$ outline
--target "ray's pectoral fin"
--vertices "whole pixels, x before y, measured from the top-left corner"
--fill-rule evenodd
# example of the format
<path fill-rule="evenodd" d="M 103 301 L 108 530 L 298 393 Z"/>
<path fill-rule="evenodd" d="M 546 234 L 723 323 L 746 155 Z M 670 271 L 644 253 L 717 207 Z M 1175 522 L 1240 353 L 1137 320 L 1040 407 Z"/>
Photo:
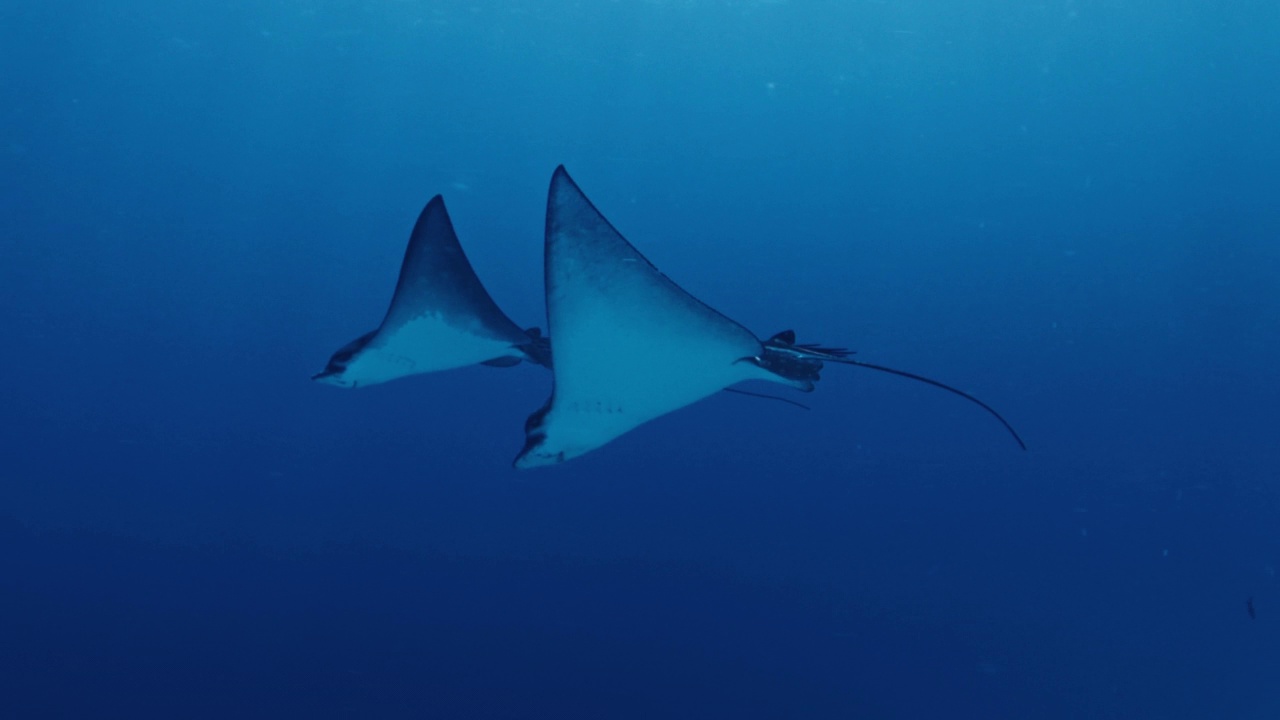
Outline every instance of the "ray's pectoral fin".
<path fill-rule="evenodd" d="M 762 362 L 765 348 L 752 332 L 693 297 L 660 272 L 608 222 L 561 166 L 555 171 L 549 189 L 545 233 L 545 277 L 549 332 L 554 341 L 554 388 L 549 402 L 527 420 L 525 446 L 514 462 L 517 467 L 526 468 L 563 462 L 599 447 L 642 424 L 748 379 L 765 379 L 809 390 L 813 381 L 798 371 L 787 374 Z"/>
<path fill-rule="evenodd" d="M 459 242 L 441 196 L 437 195 L 424 207 L 410 237 L 391 304 L 381 325 L 335 352 L 324 370 L 312 379 L 348 388 L 375 384 L 414 374 L 433 372 L 482 363 L 500 366 L 514 365 L 525 359 L 544 364 L 539 349 L 540 335 L 522 330 L 501 311 L 478 279 Z"/>

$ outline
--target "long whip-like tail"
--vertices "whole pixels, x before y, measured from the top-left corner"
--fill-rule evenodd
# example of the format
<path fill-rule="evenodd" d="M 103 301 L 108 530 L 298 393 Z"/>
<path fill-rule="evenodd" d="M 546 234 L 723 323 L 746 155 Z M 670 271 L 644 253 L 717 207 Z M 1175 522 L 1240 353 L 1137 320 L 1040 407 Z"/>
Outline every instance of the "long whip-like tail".
<path fill-rule="evenodd" d="M 1023 450 L 1027 449 L 1026 444 L 1012 426 L 993 408 L 977 398 L 965 392 L 944 383 L 913 373 L 857 360 L 850 357 L 841 357 L 831 353 L 825 353 L 823 360 L 862 367 L 895 375 L 922 382 L 955 394 L 976 404 L 996 418 L 1008 431 Z"/>

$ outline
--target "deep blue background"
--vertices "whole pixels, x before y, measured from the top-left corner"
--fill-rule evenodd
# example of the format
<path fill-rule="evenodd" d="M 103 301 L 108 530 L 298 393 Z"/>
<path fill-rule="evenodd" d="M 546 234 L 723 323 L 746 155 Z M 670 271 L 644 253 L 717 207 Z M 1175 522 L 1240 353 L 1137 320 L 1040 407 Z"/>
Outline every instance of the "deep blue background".
<path fill-rule="evenodd" d="M 0 424 L 0 717 L 638 717 L 1270 718 L 1280 716 L 1279 444 L 1280 276 L 1280 4 L 1259 1 L 695 2 L 15 1 L 0 5 Z M 724 394 L 648 425 L 592 455 L 546 472 L 511 471 L 525 416 L 544 402 L 551 379 L 538 368 L 468 369 L 348 393 L 308 382 L 332 351 L 381 318 L 411 224 L 425 199 L 442 191 L 479 275 L 517 323 L 541 325 L 541 228 L 546 180 L 561 161 L 618 227 L 676 282 L 762 335 L 795 326 L 802 339 L 855 347 L 864 359 L 927 374 L 970 390 L 1002 410 L 1032 446 L 1023 454 L 981 410 L 920 384 L 849 368 L 830 368 L 808 411 Z"/>

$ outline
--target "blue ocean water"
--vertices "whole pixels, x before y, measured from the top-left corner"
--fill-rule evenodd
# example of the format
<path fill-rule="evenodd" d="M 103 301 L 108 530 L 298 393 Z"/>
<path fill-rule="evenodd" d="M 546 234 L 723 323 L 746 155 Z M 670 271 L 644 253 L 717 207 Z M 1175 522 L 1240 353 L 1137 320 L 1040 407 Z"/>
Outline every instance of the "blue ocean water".
<path fill-rule="evenodd" d="M 1278 424 L 1280 172 L 1280 5 L 1263 1 L 694 1 L 14 1 L 0 7 L 0 324 L 6 341 L 0 397 L 0 718 L 1000 718 L 1280 718 L 1280 506 Z M 808 410 L 723 393 L 647 425 L 598 451 L 547 471 L 513 471 L 524 419 L 548 397 L 551 377 L 537 367 L 471 368 L 347 392 L 308 381 L 334 350 L 382 318 L 415 214 L 432 194 L 444 193 L 463 244 L 491 294 L 519 324 L 544 325 L 541 236 L 547 179 L 562 162 L 616 226 L 677 283 L 762 336 L 794 327 L 802 340 L 849 346 L 863 359 L 939 378 L 994 404 L 1029 442 L 1024 454 L 982 410 L 932 388 L 857 368 L 828 367 Z"/>

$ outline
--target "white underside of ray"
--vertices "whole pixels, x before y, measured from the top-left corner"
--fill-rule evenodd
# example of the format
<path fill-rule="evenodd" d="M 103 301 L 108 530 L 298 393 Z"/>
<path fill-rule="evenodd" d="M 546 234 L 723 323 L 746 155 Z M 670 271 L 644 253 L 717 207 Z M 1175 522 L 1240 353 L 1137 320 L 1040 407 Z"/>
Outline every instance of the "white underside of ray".
<path fill-rule="evenodd" d="M 525 354 L 509 341 L 492 337 L 492 332 L 486 332 L 478 320 L 462 325 L 449 324 L 439 314 L 424 313 L 392 329 L 382 329 L 349 363 L 343 379 L 357 385 L 375 384 L 414 374 L 442 371 L 473 365 L 504 357 L 523 358 Z"/>
<path fill-rule="evenodd" d="M 761 343 L 750 331 L 698 301 L 655 269 L 596 210 L 562 170 L 552 182 L 547 235 L 548 320 L 553 344 L 555 385 L 552 400 L 539 428 L 546 438 L 517 459 L 517 466 L 530 467 L 568 460 L 596 448 L 650 420 L 690 404 L 746 379 L 762 379 L 789 383 L 751 361 L 762 353 Z"/>
<path fill-rule="evenodd" d="M 759 354 L 759 344 L 753 336 L 738 337 L 710 323 L 690 322 L 701 318 L 672 316 L 651 305 L 620 307 L 598 295 L 595 302 L 586 299 L 560 318 L 559 333 L 554 340 L 556 377 L 553 403 L 542 425 L 547 437 L 541 453 L 558 461 L 570 459 L 601 446 L 648 421 L 688 405 L 744 380 L 777 378 L 747 359 Z"/>

